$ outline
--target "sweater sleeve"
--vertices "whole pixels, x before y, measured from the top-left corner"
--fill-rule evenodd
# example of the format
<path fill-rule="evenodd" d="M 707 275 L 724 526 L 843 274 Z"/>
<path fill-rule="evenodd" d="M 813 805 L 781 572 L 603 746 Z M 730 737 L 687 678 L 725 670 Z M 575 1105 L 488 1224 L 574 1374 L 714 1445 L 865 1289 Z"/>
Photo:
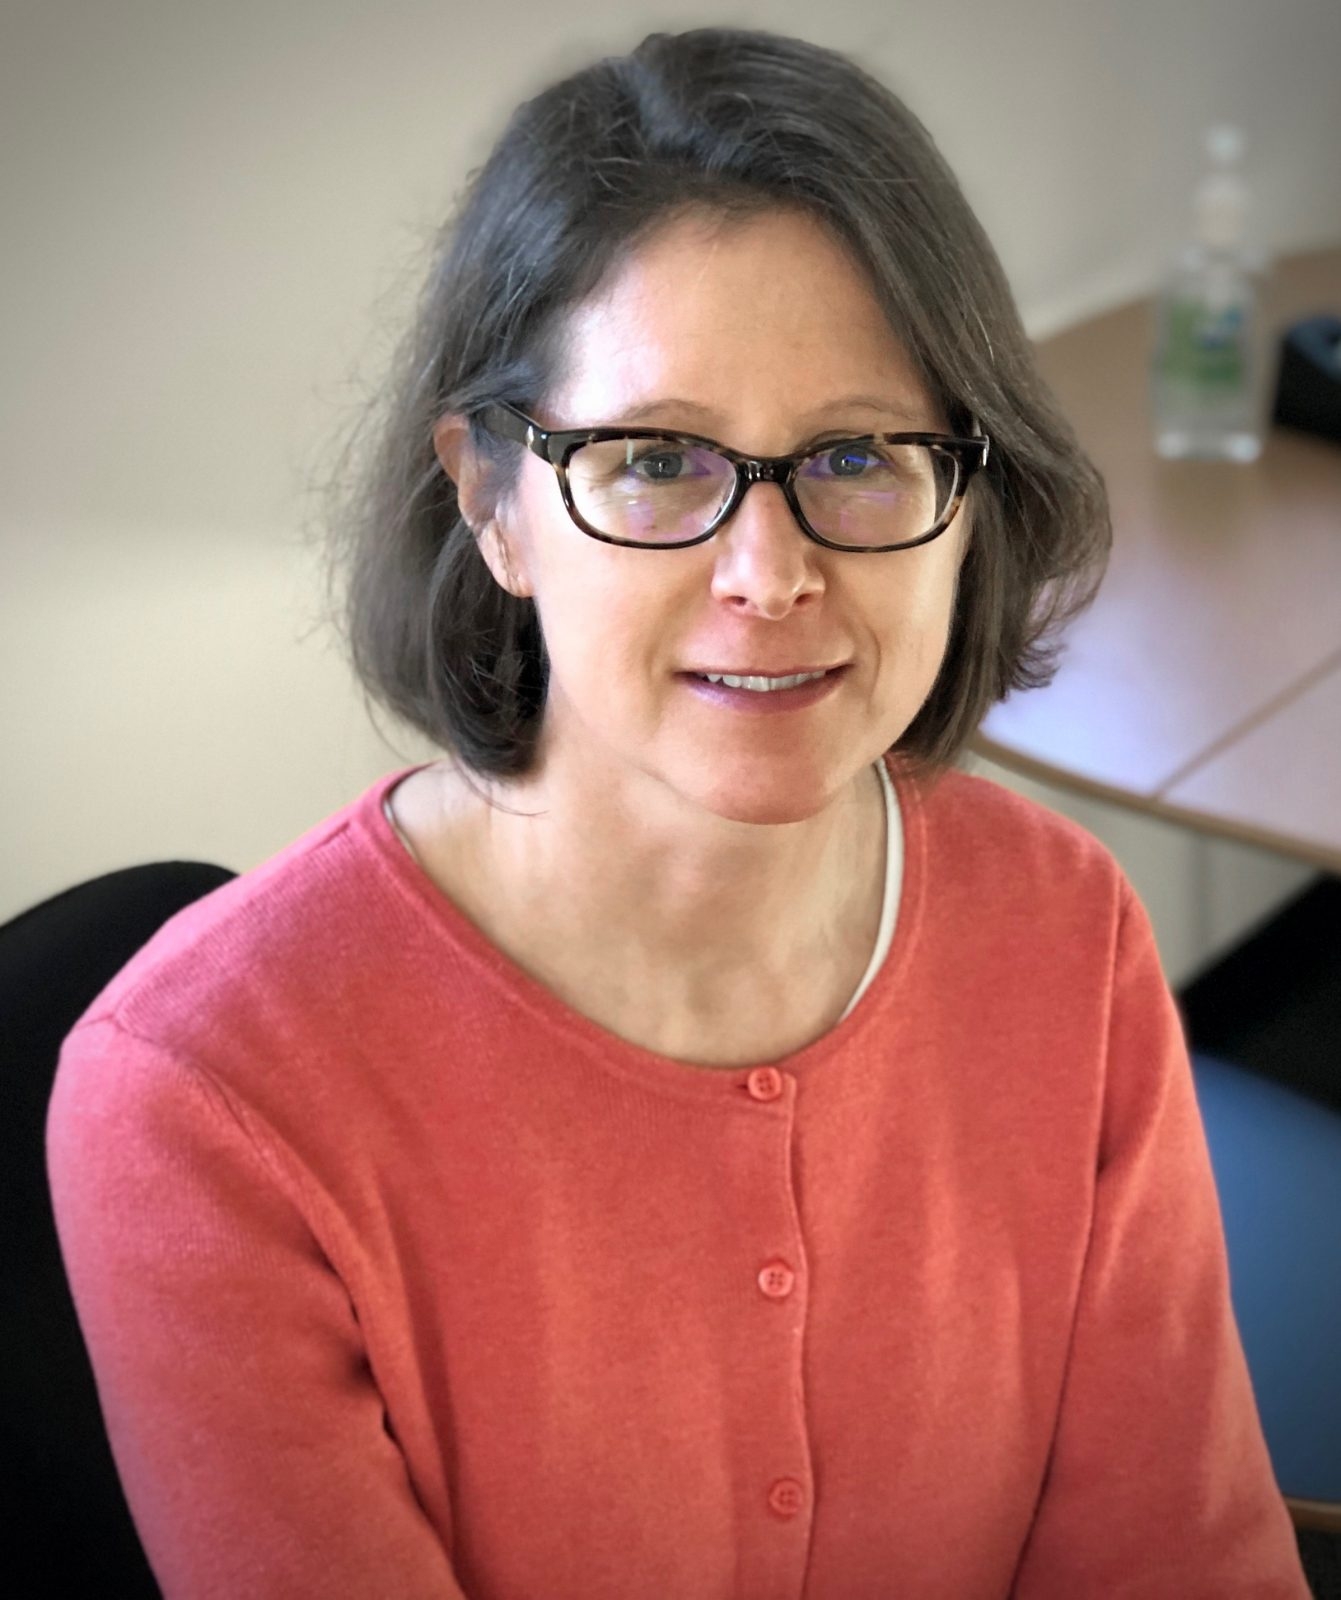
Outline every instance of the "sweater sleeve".
<path fill-rule="evenodd" d="M 1012 1590 L 1014 1600 L 1250 1600 L 1308 1600 L 1290 1517 L 1274 1480 L 1229 1295 L 1228 1265 L 1219 1205 L 1181 1022 L 1164 977 L 1146 912 L 1127 888 L 1118 931 L 1103 1109 L 1090 1235 L 1077 1299 L 1066 1375 L 1045 1483 Z"/>
<path fill-rule="evenodd" d="M 288 1600 L 304 1594 L 342 1600 L 395 1594 L 408 1600 L 462 1600 L 442 1542 L 417 1500 L 368 1363 L 353 1305 L 294 1194 L 210 1078 L 104 1019 L 83 1022 L 65 1043 L 47 1118 L 47 1159 L 61 1246 L 118 1470 L 143 1544 L 167 1600 Z"/>

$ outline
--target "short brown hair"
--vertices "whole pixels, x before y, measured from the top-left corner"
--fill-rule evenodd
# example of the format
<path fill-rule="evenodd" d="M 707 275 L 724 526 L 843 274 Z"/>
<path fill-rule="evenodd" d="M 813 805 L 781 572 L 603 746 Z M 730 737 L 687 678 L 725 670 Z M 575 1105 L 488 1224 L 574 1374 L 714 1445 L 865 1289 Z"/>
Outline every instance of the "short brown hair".
<path fill-rule="evenodd" d="M 598 61 L 520 105 L 444 231 L 419 307 L 388 386 L 362 432 L 355 479 L 332 526 L 332 574 L 344 582 L 342 619 L 355 667 L 370 696 L 481 774 L 516 775 L 531 766 L 544 709 L 549 668 L 535 605 L 494 582 L 433 449 L 434 422 L 505 399 L 534 412 L 558 378 L 564 320 L 656 225 L 691 206 L 723 213 L 801 207 L 853 249 L 929 393 L 959 429 L 974 415 L 991 440 L 990 460 L 968 489 L 971 528 L 944 662 L 929 696 L 895 748 L 931 769 L 952 762 L 992 704 L 1014 689 L 1041 686 L 1053 676 L 1061 628 L 1094 596 L 1111 538 L 1104 485 L 1041 381 L 999 260 L 929 134 L 896 96 L 840 53 L 759 30 L 702 29 L 649 37 L 627 56 Z M 522 453 L 472 427 L 472 443 L 492 464 L 496 491 L 505 491 Z"/>

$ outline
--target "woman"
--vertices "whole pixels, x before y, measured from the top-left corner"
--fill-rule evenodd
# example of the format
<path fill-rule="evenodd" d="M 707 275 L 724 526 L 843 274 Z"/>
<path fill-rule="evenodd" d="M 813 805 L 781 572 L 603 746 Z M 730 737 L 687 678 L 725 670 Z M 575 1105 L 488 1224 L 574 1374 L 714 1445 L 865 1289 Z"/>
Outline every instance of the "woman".
<path fill-rule="evenodd" d="M 66 1044 L 50 1116 L 50 1162 L 62 1240 L 129 1503 L 169 1596 L 879 1597 L 1305 1596 L 1289 1522 L 1273 1483 L 1228 1299 L 1223 1239 L 1186 1056 L 1145 916 L 1111 858 L 1080 830 L 951 766 L 989 703 L 1047 677 L 1050 634 L 1093 588 L 1108 535 L 1101 487 L 1041 389 L 997 262 L 923 129 L 887 92 L 837 54 L 766 34 L 708 31 L 658 38 L 561 82 L 518 110 L 449 231 L 343 543 L 354 658 L 374 695 L 440 744 L 444 759 L 392 775 L 283 853 L 177 918 L 104 993 Z"/>

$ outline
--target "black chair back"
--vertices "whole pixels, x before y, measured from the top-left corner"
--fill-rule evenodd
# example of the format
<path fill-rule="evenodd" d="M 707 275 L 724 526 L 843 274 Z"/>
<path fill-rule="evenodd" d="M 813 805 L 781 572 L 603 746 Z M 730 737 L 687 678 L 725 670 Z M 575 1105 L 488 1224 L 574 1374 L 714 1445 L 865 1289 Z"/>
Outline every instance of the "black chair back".
<path fill-rule="evenodd" d="M 126 962 L 178 911 L 236 876 L 228 869 L 203 863 L 163 862 L 120 870 L 64 891 L 0 926 L 0 1081 L 3 1085 L 3 1158 L 0 1162 L 0 1192 L 6 1249 L 0 1324 L 4 1451 L 11 1482 L 6 1508 L 9 1593 L 72 1600 L 158 1600 L 158 1591 L 126 1506 L 103 1426 L 95 1384 L 64 1273 L 51 1207 L 43 1152 L 46 1113 L 61 1043 L 77 1020 Z"/>

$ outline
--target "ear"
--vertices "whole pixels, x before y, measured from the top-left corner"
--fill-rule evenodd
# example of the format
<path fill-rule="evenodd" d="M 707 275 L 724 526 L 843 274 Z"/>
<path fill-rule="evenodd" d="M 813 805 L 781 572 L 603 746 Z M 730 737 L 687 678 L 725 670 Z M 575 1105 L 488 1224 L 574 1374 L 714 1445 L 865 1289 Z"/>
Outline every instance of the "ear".
<path fill-rule="evenodd" d="M 433 430 L 434 449 L 443 470 L 455 485 L 460 513 L 475 536 L 478 547 L 496 582 L 513 595 L 523 597 L 532 593 L 513 539 L 505 532 L 501 520 L 501 507 L 491 501 L 487 492 L 487 472 L 471 440 L 468 420 L 460 414 L 446 414 L 436 423 Z"/>
<path fill-rule="evenodd" d="M 464 415 L 452 413 L 440 418 L 433 428 L 434 449 L 440 464 L 455 486 L 461 514 L 471 529 L 477 531 L 487 516 L 487 507 L 483 504 L 484 468 L 471 441 L 469 423 Z"/>

